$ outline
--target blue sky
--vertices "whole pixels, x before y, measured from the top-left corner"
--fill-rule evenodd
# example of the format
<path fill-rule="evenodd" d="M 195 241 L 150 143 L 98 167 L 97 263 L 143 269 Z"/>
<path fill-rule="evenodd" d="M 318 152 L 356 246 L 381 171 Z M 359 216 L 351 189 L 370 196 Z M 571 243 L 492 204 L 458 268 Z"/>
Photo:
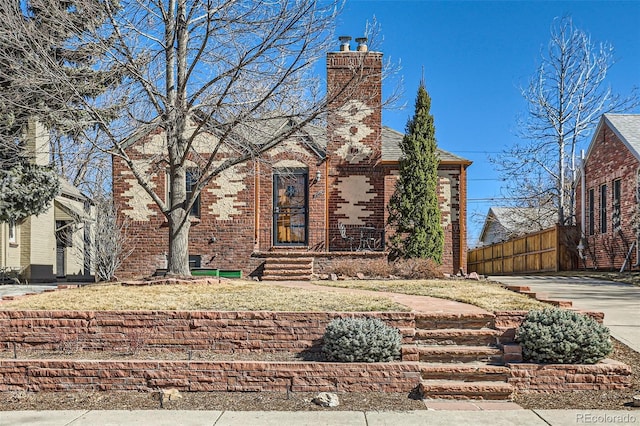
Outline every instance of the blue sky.
<path fill-rule="evenodd" d="M 547 45 L 553 17 L 571 16 L 575 26 L 590 34 L 593 41 L 610 43 L 615 47 L 617 62 L 610 70 L 608 81 L 614 92 L 628 94 L 634 86 L 640 86 L 640 1 L 420 1 L 348 0 L 338 22 L 336 34 L 357 37 L 363 34 L 366 23 L 375 17 L 380 26 L 382 39 L 379 50 L 385 54 L 385 58 L 401 65 L 399 75 L 388 80 L 383 89 L 383 96 L 389 95 L 400 77 L 403 81 L 403 109 L 388 109 L 383 112 L 383 124 L 404 132 L 407 120 L 412 116 L 414 100 L 424 67 L 426 87 L 431 97 L 439 147 L 473 161 L 468 170 L 468 239 L 471 244 L 476 241 L 488 208 L 501 202 L 486 199 L 501 198 L 501 182 L 487 158 L 518 140 L 515 131 L 517 114 L 525 112 L 526 105 L 519 90 L 536 70 L 542 48 Z"/>

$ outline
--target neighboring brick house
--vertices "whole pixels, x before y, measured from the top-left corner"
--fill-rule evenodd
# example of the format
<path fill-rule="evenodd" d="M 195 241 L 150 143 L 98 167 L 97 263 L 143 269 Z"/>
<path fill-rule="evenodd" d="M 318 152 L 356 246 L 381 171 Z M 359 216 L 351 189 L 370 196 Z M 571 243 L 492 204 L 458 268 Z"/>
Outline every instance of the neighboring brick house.
<path fill-rule="evenodd" d="M 394 190 L 398 172 L 399 143 L 404 135 L 381 125 L 381 87 L 382 53 L 364 51 L 359 45 L 358 51 L 344 50 L 327 54 L 327 85 L 330 98 L 334 98 L 326 129 L 308 126 L 303 134 L 289 139 L 266 152 L 259 161 L 247 161 L 221 173 L 202 192 L 192 220 L 189 251 L 193 265 L 205 268 L 240 269 L 246 274 L 262 276 L 265 262 L 275 257 L 310 257 L 325 263 L 336 256 L 341 257 L 348 253 L 362 257 L 383 257 L 388 202 Z M 121 159 L 113 157 L 113 191 L 122 219 L 130 222 L 129 237 L 136 250 L 123 263 L 119 277 L 151 275 L 157 269 L 165 267 L 168 244 L 167 225 L 163 215 L 136 181 Z M 466 264 L 466 169 L 472 162 L 439 149 L 439 197 L 445 237 L 442 271 L 453 272 Z M 136 135 L 128 141 L 127 153 L 135 161 L 146 162 L 161 151 L 163 131 L 159 128 L 149 133 Z M 366 76 L 357 93 L 335 96 L 353 76 L 353 69 L 359 67 Z M 157 165 L 147 164 L 153 188 L 166 188 L 167 182 L 160 159 Z M 205 153 L 215 133 L 198 135 L 193 150 Z M 272 126 L 287 125 L 275 121 Z"/>
<path fill-rule="evenodd" d="M 584 236 L 583 265 L 590 268 L 613 269 L 620 269 L 629 254 L 626 267 L 637 267 L 639 260 L 634 222 L 638 221 L 638 199 L 640 187 L 640 114 L 603 114 L 591 142 L 584 162 L 584 176 L 579 177 L 576 201 L 578 221 Z"/>

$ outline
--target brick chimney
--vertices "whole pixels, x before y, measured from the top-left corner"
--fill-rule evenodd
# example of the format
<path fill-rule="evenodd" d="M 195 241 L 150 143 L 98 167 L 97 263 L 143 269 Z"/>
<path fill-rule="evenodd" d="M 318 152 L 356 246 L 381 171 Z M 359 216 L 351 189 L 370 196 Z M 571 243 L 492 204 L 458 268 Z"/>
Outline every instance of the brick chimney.
<path fill-rule="evenodd" d="M 328 206 L 329 226 L 333 232 L 339 222 L 355 226 L 372 226 L 382 230 L 384 223 L 384 177 L 379 165 L 381 154 L 382 53 L 368 51 L 365 37 L 356 39 L 357 44 L 355 51 L 351 49 L 351 37 L 344 36 L 339 38 L 340 47 L 338 52 L 327 53 L 327 94 L 329 101 L 329 110 L 327 122 Z"/>

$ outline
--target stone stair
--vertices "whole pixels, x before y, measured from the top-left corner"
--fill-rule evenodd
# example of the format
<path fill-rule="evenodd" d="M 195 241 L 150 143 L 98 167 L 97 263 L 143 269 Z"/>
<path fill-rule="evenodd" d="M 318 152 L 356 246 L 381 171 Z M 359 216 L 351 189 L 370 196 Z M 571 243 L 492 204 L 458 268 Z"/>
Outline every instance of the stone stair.
<path fill-rule="evenodd" d="M 296 257 L 280 255 L 266 257 L 262 279 L 264 281 L 289 281 L 293 280 L 300 281 L 307 281 L 311 280 L 313 273 L 313 267 L 314 261 L 313 257 Z"/>
<path fill-rule="evenodd" d="M 416 329 L 413 339 L 413 344 L 403 345 L 403 359 L 420 362 L 421 380 L 418 386 L 418 392 L 426 399 L 467 399 L 506 400 L 510 399 L 514 389 L 507 381 L 509 376 L 509 369 L 504 366 L 502 349 L 499 344 L 500 331 L 493 329 L 493 314 L 453 314 L 447 315 L 435 314 L 416 314 Z"/>

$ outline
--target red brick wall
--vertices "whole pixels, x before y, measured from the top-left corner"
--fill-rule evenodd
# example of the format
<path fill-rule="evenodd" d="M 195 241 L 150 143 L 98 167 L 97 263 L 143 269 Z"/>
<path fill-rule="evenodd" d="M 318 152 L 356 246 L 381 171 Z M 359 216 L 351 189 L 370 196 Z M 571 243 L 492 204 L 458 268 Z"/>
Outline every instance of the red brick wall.
<path fill-rule="evenodd" d="M 579 264 L 590 268 L 611 269 L 619 269 L 622 265 L 635 236 L 632 227 L 632 220 L 636 207 L 636 182 L 640 164 L 636 158 L 618 138 L 603 120 L 603 124 L 595 138 L 585 165 L 585 195 L 588 201 L 589 190 L 594 189 L 594 234 L 589 236 L 589 209 L 588 202 L 584 204 L 586 211 L 585 231 L 587 244 L 585 264 Z M 612 224 L 613 208 L 613 181 L 621 179 L 621 207 L 620 211 L 621 227 L 621 232 L 614 232 Z M 603 184 L 607 184 L 606 201 L 607 229 L 605 233 L 600 233 L 600 189 Z M 577 222 L 581 226 L 581 209 L 583 204 L 581 183 L 579 180 L 576 194 Z M 638 261 L 634 250 L 627 265 L 633 265 Z"/>
<path fill-rule="evenodd" d="M 254 175 L 252 162 L 239 167 L 248 176 L 243 180 L 246 188 L 238 194 L 238 201 L 245 204 L 237 207 L 242 213 L 227 220 L 221 220 L 207 211 L 207 206 L 216 202 L 216 196 L 205 189 L 200 195 L 201 214 L 199 218 L 193 218 L 191 222 L 189 242 L 189 254 L 201 256 L 201 266 L 225 269 L 241 269 L 247 274 L 254 270 L 259 264 L 258 260 L 252 261 L 251 257 L 254 247 Z M 113 189 L 114 199 L 119 209 L 119 220 L 128 224 L 126 231 L 128 248 L 133 249 L 132 253 L 122 264 L 117 274 L 118 278 L 150 276 L 158 269 L 166 267 L 165 255 L 168 251 L 168 223 L 158 207 L 152 202 L 148 206 L 155 213 L 146 221 L 131 221 L 122 210 L 127 208 L 127 197 L 124 193 L 132 187 L 126 180 L 133 177 L 125 173 L 128 169 L 121 159 L 113 158 Z M 163 199 L 166 185 L 164 168 L 158 163 L 158 172 L 152 175 L 151 179 L 155 184 L 156 190 Z M 142 159 L 144 156 L 131 149 L 129 155 L 134 159 Z M 211 183 L 207 188 L 215 188 L 215 184 Z"/>
<path fill-rule="evenodd" d="M 462 265 L 466 266 L 466 235 L 464 222 L 466 218 L 463 213 L 466 200 L 465 186 L 463 173 L 464 169 L 461 165 L 450 165 L 440 164 L 438 171 L 450 178 L 451 192 L 451 200 L 445 200 L 442 186 L 438 191 L 438 199 L 440 206 L 446 206 L 442 211 L 442 221 L 444 228 L 444 238 L 445 236 L 442 264 L 440 270 L 447 273 L 457 273 Z M 384 193 L 384 221 L 386 225 L 388 218 L 388 212 L 386 208 L 395 190 L 395 185 L 398 178 L 397 174 L 397 167 L 388 165 L 384 179 L 385 188 Z M 393 234 L 389 228 L 386 235 L 387 241 Z"/>
<path fill-rule="evenodd" d="M 339 241 L 337 229 L 334 229 L 340 221 L 349 224 L 349 218 L 338 212 L 339 206 L 353 201 L 342 198 L 344 194 L 339 191 L 339 179 L 351 176 L 366 176 L 372 188 L 367 193 L 373 195 L 369 201 L 360 201 L 356 204 L 367 212 L 373 213 L 360 218 L 364 225 L 384 229 L 385 198 L 384 171 L 379 163 L 381 157 L 382 111 L 382 54 L 373 52 L 333 52 L 327 54 L 327 95 L 330 100 L 327 125 L 328 195 L 328 221 L 331 227 L 331 242 Z M 371 150 L 370 154 L 355 164 L 345 160 L 336 152 L 351 142 L 338 134 L 338 128 L 350 127 L 354 140 Z M 355 99 L 370 108 L 370 112 L 359 122 L 347 122 L 344 116 L 336 111 L 347 102 Z M 359 138 L 358 131 L 371 130 L 365 137 Z"/>

